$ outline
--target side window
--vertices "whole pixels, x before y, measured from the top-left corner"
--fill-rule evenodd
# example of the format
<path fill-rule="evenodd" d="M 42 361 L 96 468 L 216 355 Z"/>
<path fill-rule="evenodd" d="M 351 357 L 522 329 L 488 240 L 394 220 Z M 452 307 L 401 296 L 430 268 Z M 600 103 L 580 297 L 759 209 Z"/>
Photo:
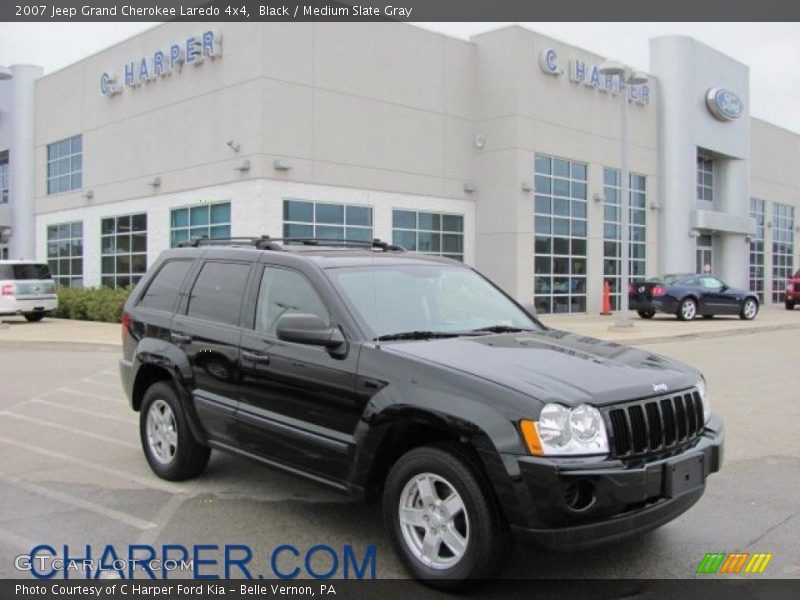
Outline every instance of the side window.
<path fill-rule="evenodd" d="M 713 277 L 704 277 L 700 280 L 702 281 L 702 286 L 707 289 L 718 289 L 722 287 L 722 282 L 717 279 Z"/>
<path fill-rule="evenodd" d="M 140 307 L 156 310 L 171 311 L 180 286 L 194 261 L 189 260 L 173 260 L 165 263 L 152 280 L 139 303 Z"/>
<path fill-rule="evenodd" d="M 683 285 L 689 287 L 697 287 L 701 285 L 699 278 L 694 277 L 684 280 Z"/>
<path fill-rule="evenodd" d="M 297 272 L 279 268 L 266 267 L 262 276 L 256 310 L 255 330 L 274 334 L 277 321 L 283 314 L 292 313 L 308 313 L 320 316 L 326 324 L 330 322 L 330 316 L 322 301 L 309 281 L 302 275 Z"/>
<path fill-rule="evenodd" d="M 250 264 L 225 262 L 206 262 L 201 271 L 194 285 L 189 300 L 187 316 L 228 324 L 237 325 L 239 320 L 240 308 L 250 267 Z"/>

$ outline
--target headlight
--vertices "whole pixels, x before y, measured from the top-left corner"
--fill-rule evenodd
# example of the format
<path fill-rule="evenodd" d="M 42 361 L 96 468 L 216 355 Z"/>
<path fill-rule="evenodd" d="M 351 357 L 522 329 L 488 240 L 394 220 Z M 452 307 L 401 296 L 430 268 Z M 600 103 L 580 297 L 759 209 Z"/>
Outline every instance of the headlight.
<path fill-rule="evenodd" d="M 701 399 L 703 409 L 704 423 L 707 423 L 709 420 L 711 415 L 710 402 L 708 396 L 705 380 L 701 379 L 696 385 L 699 394 Z"/>
<path fill-rule="evenodd" d="M 537 422 L 529 421 L 522 421 L 520 426 L 529 451 L 534 454 L 552 456 L 575 455 L 608 454 L 608 440 L 603 419 L 599 410 L 592 406 L 584 404 L 571 409 L 561 405 L 552 403 L 544 406 Z"/>

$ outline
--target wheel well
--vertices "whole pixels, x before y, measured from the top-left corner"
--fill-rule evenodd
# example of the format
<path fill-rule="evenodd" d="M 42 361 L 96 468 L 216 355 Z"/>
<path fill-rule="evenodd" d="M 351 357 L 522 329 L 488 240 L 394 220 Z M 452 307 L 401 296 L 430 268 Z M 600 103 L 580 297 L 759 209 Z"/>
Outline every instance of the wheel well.
<path fill-rule="evenodd" d="M 172 379 L 171 374 L 167 370 L 162 367 L 151 365 L 143 365 L 139 370 L 137 374 L 133 389 L 132 398 L 133 409 L 137 411 L 140 410 L 143 397 L 147 389 L 152 385 L 160 381 L 168 381 Z"/>
<path fill-rule="evenodd" d="M 414 421 L 397 423 L 386 434 L 375 452 L 366 483 L 365 495 L 369 499 L 373 499 L 379 496 L 389 472 L 396 461 L 406 453 L 418 447 L 430 445 L 446 445 L 457 448 L 472 458 L 476 464 L 483 468 L 477 452 L 473 446 L 457 433 L 444 427 Z"/>

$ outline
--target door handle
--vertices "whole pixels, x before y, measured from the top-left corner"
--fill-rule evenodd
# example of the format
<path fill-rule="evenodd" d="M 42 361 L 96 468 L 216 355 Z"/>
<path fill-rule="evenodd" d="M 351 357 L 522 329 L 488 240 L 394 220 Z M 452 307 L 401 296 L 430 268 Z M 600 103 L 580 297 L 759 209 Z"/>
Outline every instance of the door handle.
<path fill-rule="evenodd" d="M 256 353 L 244 351 L 242 353 L 242 357 L 257 363 L 266 364 L 270 364 L 270 356 L 266 354 Z"/>
<path fill-rule="evenodd" d="M 174 332 L 170 334 L 171 340 L 177 343 L 182 343 L 187 344 L 192 342 L 192 336 Z"/>

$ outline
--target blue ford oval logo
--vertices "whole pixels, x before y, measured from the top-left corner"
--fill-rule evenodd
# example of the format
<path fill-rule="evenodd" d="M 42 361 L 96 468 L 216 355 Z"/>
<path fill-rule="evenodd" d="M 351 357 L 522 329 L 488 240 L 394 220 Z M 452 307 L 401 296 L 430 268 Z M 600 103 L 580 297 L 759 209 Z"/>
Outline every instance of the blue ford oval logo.
<path fill-rule="evenodd" d="M 710 111 L 718 120 L 725 121 L 732 121 L 738 119 L 744 111 L 744 103 L 734 92 L 724 88 L 716 87 L 708 90 L 706 97 L 706 102 Z"/>

